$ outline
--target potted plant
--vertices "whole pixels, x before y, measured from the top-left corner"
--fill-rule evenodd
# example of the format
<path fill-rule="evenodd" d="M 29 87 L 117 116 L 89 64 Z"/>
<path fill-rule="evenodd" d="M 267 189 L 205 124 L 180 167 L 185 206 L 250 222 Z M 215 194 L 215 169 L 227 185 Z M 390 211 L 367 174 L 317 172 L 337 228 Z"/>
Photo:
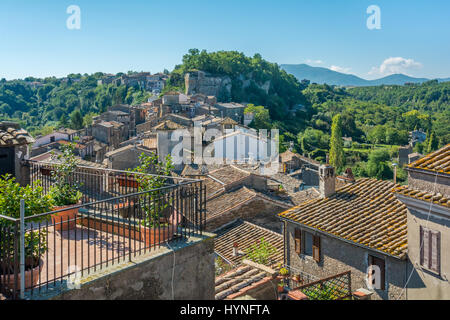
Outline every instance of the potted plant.
<path fill-rule="evenodd" d="M 283 267 L 284 268 L 281 268 L 279 272 L 281 276 L 285 279 L 287 278 L 289 274 L 289 270 L 288 269 Z"/>
<path fill-rule="evenodd" d="M 44 195 L 40 181 L 37 181 L 33 187 L 29 186 L 23 187 L 18 183 L 10 175 L 6 175 L 0 178 L 0 215 L 16 218 L 20 218 L 20 200 L 25 199 L 25 216 L 29 217 L 50 211 L 53 205 L 50 195 Z M 14 275 L 16 271 L 18 276 L 17 283 L 20 283 L 19 263 L 20 263 L 20 251 L 16 251 L 14 243 L 19 243 L 20 232 L 14 221 L 4 219 L 0 219 L 0 238 L 3 239 L 0 243 L 0 270 L 1 284 L 9 290 L 14 289 L 15 279 Z M 37 284 L 39 277 L 40 268 L 42 264 L 41 256 L 47 251 L 47 243 L 46 232 L 29 230 L 24 234 L 25 246 L 25 287 L 30 288 Z M 46 219 L 46 216 L 27 219 L 27 223 L 33 223 L 40 222 Z M 15 258 L 15 251 L 19 256 Z"/>
<path fill-rule="evenodd" d="M 276 252 L 276 248 L 270 243 L 263 238 L 262 238 L 245 250 L 245 258 L 259 264 L 266 265 L 270 265 L 271 258 Z"/>
<path fill-rule="evenodd" d="M 152 153 L 149 155 L 142 153 L 139 158 L 140 162 L 139 166 L 133 170 L 135 172 L 134 179 L 136 180 L 139 192 L 149 191 L 139 196 L 138 202 L 142 211 L 142 216 L 140 234 L 140 240 L 145 242 L 148 245 L 160 243 L 167 241 L 173 238 L 177 227 L 171 224 L 169 217 L 177 214 L 172 206 L 169 206 L 170 198 L 164 196 L 158 189 L 166 185 L 168 177 L 171 173 L 173 166 L 170 155 L 167 156 L 164 163 L 160 163 L 156 154 Z M 150 190 L 156 190 L 151 192 Z"/>
<path fill-rule="evenodd" d="M 283 281 L 280 281 L 277 286 L 278 292 L 278 293 L 282 293 L 286 290 L 285 289 Z"/>
<path fill-rule="evenodd" d="M 52 171 L 52 177 L 55 181 L 49 192 L 54 202 L 54 206 L 53 211 L 60 211 L 52 214 L 52 220 L 57 231 L 70 230 L 75 228 L 76 224 L 75 219 L 78 213 L 78 208 L 74 207 L 81 202 L 82 194 L 79 190 L 80 186 L 74 178 L 74 174 L 77 166 L 77 160 L 74 154 L 74 145 L 71 143 L 61 146 L 62 154 L 58 155 L 56 159 L 58 160 Z"/>

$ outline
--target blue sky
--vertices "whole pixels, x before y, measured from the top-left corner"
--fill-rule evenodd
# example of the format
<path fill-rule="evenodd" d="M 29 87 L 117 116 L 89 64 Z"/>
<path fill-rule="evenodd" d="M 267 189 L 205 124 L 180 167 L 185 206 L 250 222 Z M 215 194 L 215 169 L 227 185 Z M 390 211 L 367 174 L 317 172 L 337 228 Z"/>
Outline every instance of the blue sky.
<path fill-rule="evenodd" d="M 423 1 L 389 0 L 277 0 L 229 0 L 225 1 L 211 0 L 130 0 L 126 1 L 44 0 L 0 0 L 0 78 L 14 79 L 29 76 L 64 76 L 70 73 L 125 72 L 129 70 L 158 72 L 166 68 L 171 71 L 190 47 L 209 50 L 237 50 L 249 55 L 260 53 L 266 60 L 279 63 L 306 63 L 355 74 L 372 80 L 396 71 L 419 77 L 450 77 L 450 0 Z M 381 30 L 370 30 L 365 26 L 368 15 L 365 11 L 369 5 L 378 5 L 381 10 Z M 66 26 L 67 15 L 66 10 L 69 5 L 78 5 L 81 10 L 81 30 L 69 30 Z"/>

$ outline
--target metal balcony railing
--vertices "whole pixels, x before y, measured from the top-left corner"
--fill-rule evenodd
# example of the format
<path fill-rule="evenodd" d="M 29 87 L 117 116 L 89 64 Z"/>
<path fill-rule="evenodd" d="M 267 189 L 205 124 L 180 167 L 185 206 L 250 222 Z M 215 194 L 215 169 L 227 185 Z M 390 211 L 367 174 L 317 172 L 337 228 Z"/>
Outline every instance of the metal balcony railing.
<path fill-rule="evenodd" d="M 27 208 L 24 206 L 19 219 L 0 215 L 0 292 L 12 298 L 24 298 L 49 291 L 55 288 L 73 285 L 74 281 L 94 272 L 115 264 L 127 261 L 168 244 L 184 241 L 188 238 L 201 235 L 205 227 L 206 189 L 201 180 L 157 176 L 165 180 L 164 186 L 157 189 L 145 190 L 139 189 L 138 173 L 79 166 L 68 180 L 79 186 L 83 195 L 80 204 L 68 208 L 61 208 L 31 216 L 26 215 Z M 27 162 L 30 174 L 29 184 L 33 186 L 41 185 L 45 195 L 55 182 L 52 176 L 53 165 L 49 163 Z"/>

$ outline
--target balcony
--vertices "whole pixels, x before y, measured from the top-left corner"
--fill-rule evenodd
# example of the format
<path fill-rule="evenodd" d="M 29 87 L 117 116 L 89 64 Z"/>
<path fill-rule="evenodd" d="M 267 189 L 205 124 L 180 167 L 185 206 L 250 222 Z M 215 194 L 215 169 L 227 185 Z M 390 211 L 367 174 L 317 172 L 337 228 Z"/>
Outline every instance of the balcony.
<path fill-rule="evenodd" d="M 123 262 L 131 262 L 140 256 L 156 251 L 162 247 L 178 245 L 192 238 L 202 236 L 205 224 L 205 208 L 206 190 L 201 181 L 176 177 L 153 176 L 164 178 L 164 186 L 156 189 L 142 191 L 139 187 L 138 173 L 78 166 L 70 178 L 71 183 L 79 186 L 83 196 L 79 204 L 70 208 L 76 212 L 70 215 L 67 208 L 20 218 L 0 216 L 0 292 L 10 298 L 34 298 L 58 287 L 70 285 L 72 280 L 77 277 L 83 278 L 98 271 Z M 53 164 L 27 161 L 26 165 L 29 170 L 29 184 L 33 186 L 40 184 L 46 194 L 55 181 L 52 177 Z M 35 266 L 24 270 L 21 266 L 21 256 L 26 257 L 22 264 Z M 38 253 L 30 256 L 37 256 L 36 261 L 29 261 L 30 252 Z"/>

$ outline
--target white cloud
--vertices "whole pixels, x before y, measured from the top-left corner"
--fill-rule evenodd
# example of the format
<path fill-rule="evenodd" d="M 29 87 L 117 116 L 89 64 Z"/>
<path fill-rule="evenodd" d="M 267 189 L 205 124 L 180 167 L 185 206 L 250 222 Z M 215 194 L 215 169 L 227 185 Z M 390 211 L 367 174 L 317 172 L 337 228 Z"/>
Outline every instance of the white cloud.
<path fill-rule="evenodd" d="M 396 74 L 400 73 L 407 74 L 412 70 L 421 68 L 422 64 L 413 60 L 414 59 L 408 59 L 400 57 L 391 57 L 384 60 L 382 64 L 378 67 L 372 67 L 371 71 L 369 71 L 368 75 L 377 75 L 384 76 L 392 74 Z"/>
<path fill-rule="evenodd" d="M 342 67 L 333 65 L 330 68 L 330 70 L 342 73 L 349 73 L 351 69 L 351 68 Z"/>
<path fill-rule="evenodd" d="M 306 63 L 311 64 L 322 64 L 325 63 L 321 60 L 316 60 L 308 59 L 307 58 Z"/>

